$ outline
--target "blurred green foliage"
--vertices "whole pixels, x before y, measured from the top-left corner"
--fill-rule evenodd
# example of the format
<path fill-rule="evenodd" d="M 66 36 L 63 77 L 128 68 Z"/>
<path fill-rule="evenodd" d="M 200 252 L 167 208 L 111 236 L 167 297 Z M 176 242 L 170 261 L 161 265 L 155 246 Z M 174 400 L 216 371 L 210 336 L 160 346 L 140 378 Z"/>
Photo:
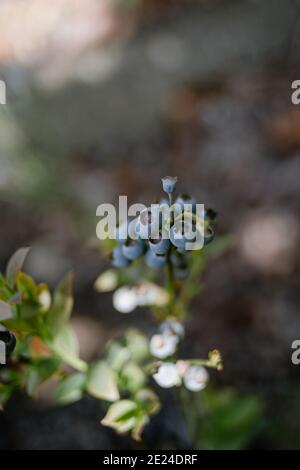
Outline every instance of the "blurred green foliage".
<path fill-rule="evenodd" d="M 249 394 L 240 394 L 233 389 L 225 388 L 218 390 L 210 386 L 200 394 L 192 394 L 183 390 L 183 397 L 184 409 L 192 436 L 194 437 L 194 444 L 197 449 L 216 450 L 238 450 L 248 448 L 252 441 L 259 433 L 261 426 L 263 414 L 263 407 L 261 399 L 257 396 Z"/>

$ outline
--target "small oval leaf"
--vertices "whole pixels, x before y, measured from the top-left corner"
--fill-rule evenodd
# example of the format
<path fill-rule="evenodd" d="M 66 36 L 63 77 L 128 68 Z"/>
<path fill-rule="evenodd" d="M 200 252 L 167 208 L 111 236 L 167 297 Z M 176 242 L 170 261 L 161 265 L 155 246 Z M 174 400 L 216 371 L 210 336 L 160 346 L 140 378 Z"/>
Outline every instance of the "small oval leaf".
<path fill-rule="evenodd" d="M 115 375 L 111 368 L 104 361 L 100 361 L 92 367 L 89 376 L 87 384 L 87 391 L 93 396 L 99 399 L 110 401 L 114 401 L 119 400 L 120 397 L 116 382 Z"/>
<path fill-rule="evenodd" d="M 10 259 L 7 265 L 6 272 L 6 277 L 9 283 L 13 283 L 15 279 L 18 274 L 21 270 L 25 261 L 26 258 L 30 250 L 30 248 L 29 247 L 25 247 L 17 250 Z"/>
<path fill-rule="evenodd" d="M 56 402 L 60 404 L 70 404 L 75 402 L 82 398 L 85 384 L 86 377 L 84 373 L 77 372 L 67 377 L 61 381 L 56 390 L 54 397 Z"/>
<path fill-rule="evenodd" d="M 87 368 L 87 364 L 79 358 L 79 347 L 77 338 L 73 330 L 70 326 L 64 325 L 56 335 L 53 341 L 49 342 L 48 345 L 52 350 L 54 352 L 62 358 L 62 360 L 74 368 L 80 371 L 85 371 Z"/>

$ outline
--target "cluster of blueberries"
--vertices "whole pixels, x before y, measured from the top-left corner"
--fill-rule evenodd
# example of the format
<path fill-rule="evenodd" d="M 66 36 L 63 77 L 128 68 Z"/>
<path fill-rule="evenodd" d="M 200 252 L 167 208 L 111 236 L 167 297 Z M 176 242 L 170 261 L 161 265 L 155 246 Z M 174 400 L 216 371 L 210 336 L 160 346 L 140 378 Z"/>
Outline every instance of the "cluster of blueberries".
<path fill-rule="evenodd" d="M 186 194 L 179 195 L 173 203 L 172 196 L 176 189 L 177 177 L 166 176 L 162 179 L 163 189 L 168 195 L 170 199 L 163 199 L 157 204 L 143 210 L 137 219 L 125 222 L 117 228 L 115 237 L 118 242 L 112 253 L 112 263 L 115 268 L 126 268 L 133 261 L 143 256 L 147 266 L 151 268 L 160 268 L 164 266 L 169 258 L 173 266 L 175 274 L 178 279 L 185 279 L 189 273 L 186 253 L 190 248 L 190 243 L 195 242 L 199 233 L 199 221 L 203 231 L 201 247 L 212 241 L 214 235 L 213 224 L 217 214 L 211 209 L 203 211 L 199 214 L 195 200 Z"/>

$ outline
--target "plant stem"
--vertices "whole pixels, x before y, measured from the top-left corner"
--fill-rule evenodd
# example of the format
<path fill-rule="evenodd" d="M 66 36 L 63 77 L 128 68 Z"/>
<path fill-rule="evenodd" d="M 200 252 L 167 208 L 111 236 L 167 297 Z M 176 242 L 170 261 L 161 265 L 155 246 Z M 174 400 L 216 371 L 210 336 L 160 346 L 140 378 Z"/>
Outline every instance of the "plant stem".
<path fill-rule="evenodd" d="M 173 267 L 170 256 L 171 253 L 171 249 L 170 251 L 167 258 L 167 289 L 170 296 L 169 306 L 170 310 L 172 310 L 176 295 L 176 288 L 174 274 Z"/>
<path fill-rule="evenodd" d="M 173 265 L 171 261 L 171 257 L 172 249 L 170 249 L 167 256 L 167 289 L 169 293 L 170 297 L 169 306 L 170 314 L 172 314 L 174 304 L 176 296 L 176 287 L 174 274 Z M 174 212 L 170 213 L 170 228 L 174 223 L 174 215 L 173 213 Z M 168 194 L 169 200 L 169 206 L 171 207 L 173 202 L 173 198 L 171 193 Z"/>
<path fill-rule="evenodd" d="M 190 442 L 192 448 L 194 448 L 195 443 L 196 431 L 196 423 L 195 418 L 198 419 L 193 412 L 193 408 L 191 405 L 191 397 L 183 387 L 180 387 L 178 391 L 178 400 L 182 410 L 182 414 L 185 421 L 186 426 L 188 435 L 188 439 Z"/>
<path fill-rule="evenodd" d="M 174 223 L 174 211 L 172 211 L 174 210 L 170 211 L 170 225 L 169 229 Z M 169 202 L 169 207 L 171 208 L 173 204 L 173 197 L 172 193 L 170 193 L 168 194 Z"/>

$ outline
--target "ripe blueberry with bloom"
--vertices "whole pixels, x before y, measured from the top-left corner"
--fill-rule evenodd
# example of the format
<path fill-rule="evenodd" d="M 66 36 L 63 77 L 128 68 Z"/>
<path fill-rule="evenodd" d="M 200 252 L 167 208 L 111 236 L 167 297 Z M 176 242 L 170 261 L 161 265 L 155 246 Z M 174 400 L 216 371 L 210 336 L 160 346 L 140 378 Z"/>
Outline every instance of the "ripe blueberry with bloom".
<path fill-rule="evenodd" d="M 178 179 L 177 177 L 167 176 L 166 176 L 162 178 L 163 189 L 166 193 L 171 194 L 175 192 Z"/>
<path fill-rule="evenodd" d="M 115 248 L 114 249 L 112 253 L 112 265 L 117 268 L 125 268 L 129 266 L 130 262 L 128 258 L 126 258 L 123 252 L 121 244 Z"/>
<path fill-rule="evenodd" d="M 205 232 L 204 237 L 204 245 L 207 245 L 212 242 L 214 238 L 214 233 L 213 231 L 209 226 Z"/>
<path fill-rule="evenodd" d="M 154 269 L 161 268 L 164 266 L 165 266 L 167 259 L 165 255 L 158 255 L 153 252 L 153 250 L 149 249 L 148 250 L 145 256 L 145 261 L 148 267 Z"/>
<path fill-rule="evenodd" d="M 143 240 L 139 239 L 135 240 L 128 238 L 122 246 L 122 250 L 124 255 L 127 259 L 132 261 L 138 258 L 143 254 L 145 247 Z"/>
<path fill-rule="evenodd" d="M 129 225 L 127 221 L 126 221 L 122 223 L 117 227 L 116 226 L 115 234 L 116 240 L 120 241 L 121 242 L 125 242 L 128 236 Z"/>
<path fill-rule="evenodd" d="M 139 236 L 143 239 L 149 239 L 153 234 L 158 232 L 161 227 L 162 216 L 161 211 L 159 205 L 155 205 L 151 207 L 144 209 L 139 216 L 136 227 L 136 231 Z"/>
<path fill-rule="evenodd" d="M 190 273 L 190 268 L 187 266 L 188 267 L 176 268 L 175 267 L 174 274 L 176 278 L 177 279 L 181 281 L 185 280 L 189 277 Z"/>
<path fill-rule="evenodd" d="M 168 252 L 171 246 L 171 242 L 170 241 L 166 236 L 165 232 L 161 231 L 159 231 L 159 232 L 153 239 L 149 238 L 149 246 L 153 252 L 157 255 L 166 255 Z"/>
<path fill-rule="evenodd" d="M 196 213 L 196 203 L 195 199 L 186 194 L 180 194 L 175 200 L 175 205 L 181 208 L 181 210 L 189 210 L 187 211 L 192 212 Z"/>
<path fill-rule="evenodd" d="M 196 226 L 193 222 L 189 221 L 180 220 L 175 222 L 173 226 L 171 227 L 170 232 L 170 240 L 174 246 L 180 249 L 185 250 L 187 244 L 195 241 L 196 237 Z"/>
<path fill-rule="evenodd" d="M 188 261 L 185 250 L 180 251 L 179 249 L 171 251 L 170 260 L 174 268 L 183 268 L 187 267 L 188 263 Z"/>
<path fill-rule="evenodd" d="M 132 223 L 124 222 L 116 229 L 116 238 L 120 244 L 114 250 L 112 256 L 114 267 L 125 268 L 139 258 L 144 257 L 145 264 L 152 269 L 163 268 L 171 262 L 174 267 L 174 277 L 180 281 L 187 279 L 190 273 L 189 263 L 185 255 L 196 246 L 196 250 L 211 242 L 214 236 L 213 225 L 217 214 L 211 209 L 204 211 L 203 206 L 198 206 L 202 209 L 198 214 L 196 202 L 191 196 L 184 194 L 179 195 L 175 200 L 175 204 L 172 203 L 172 195 L 176 189 L 177 177 L 166 176 L 162 178 L 163 190 L 169 194 L 169 200 L 161 199 L 160 203 L 152 205 L 143 210 L 134 222 L 133 233 L 129 227 Z M 198 244 L 199 239 L 203 238 L 203 244 Z"/>

